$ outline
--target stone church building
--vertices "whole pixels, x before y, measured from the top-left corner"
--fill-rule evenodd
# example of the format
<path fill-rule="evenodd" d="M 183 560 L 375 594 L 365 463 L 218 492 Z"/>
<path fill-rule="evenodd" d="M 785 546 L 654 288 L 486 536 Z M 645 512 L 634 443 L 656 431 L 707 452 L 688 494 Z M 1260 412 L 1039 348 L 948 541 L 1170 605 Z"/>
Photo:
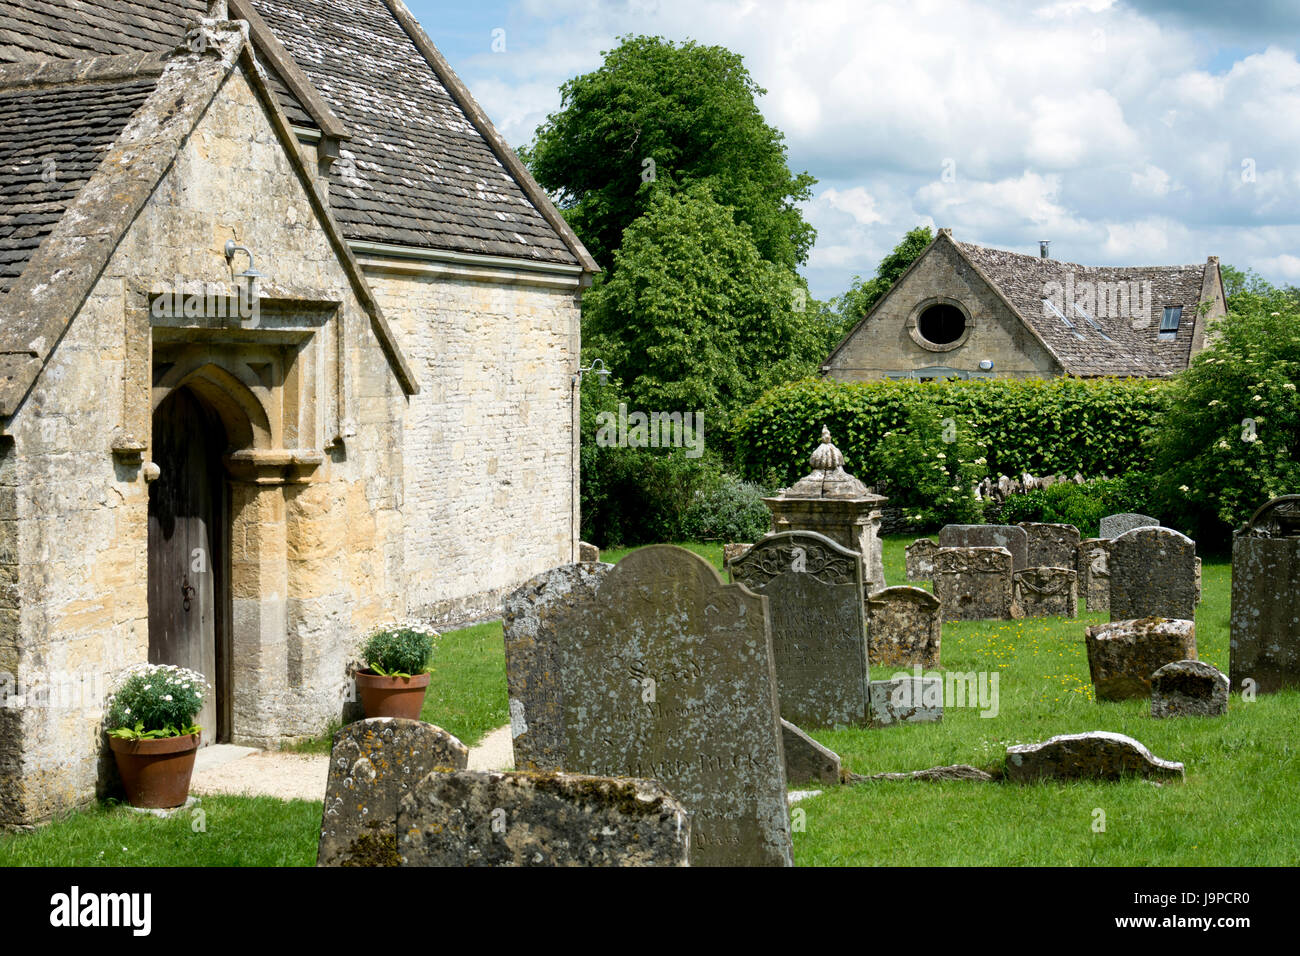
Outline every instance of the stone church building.
<path fill-rule="evenodd" d="M 541 570 L 576 559 L 579 296 L 598 267 L 477 106 L 400 0 L 153 0 L 3 0 L 0 4 L 0 551 L 0 824 L 29 824 L 102 794 L 112 764 L 103 733 L 103 698 L 126 667 L 144 661 L 189 665 L 207 674 L 215 692 L 200 719 L 206 740 L 268 745 L 315 734 L 340 713 L 358 643 L 378 624 L 411 617 L 446 626 L 499 612 L 500 596 Z"/>
<path fill-rule="evenodd" d="M 1187 368 L 1192 356 L 1204 346 L 1211 324 L 1227 310 L 1217 256 L 1198 266 L 1090 267 L 1048 258 L 1046 242 L 1038 257 L 955 241 L 949 229 L 940 229 L 937 237 L 871 310 L 858 322 L 821 366 L 823 375 L 841 381 L 904 378 L 930 380 L 1000 377 L 1041 378 L 1060 376 L 1167 377 Z"/>

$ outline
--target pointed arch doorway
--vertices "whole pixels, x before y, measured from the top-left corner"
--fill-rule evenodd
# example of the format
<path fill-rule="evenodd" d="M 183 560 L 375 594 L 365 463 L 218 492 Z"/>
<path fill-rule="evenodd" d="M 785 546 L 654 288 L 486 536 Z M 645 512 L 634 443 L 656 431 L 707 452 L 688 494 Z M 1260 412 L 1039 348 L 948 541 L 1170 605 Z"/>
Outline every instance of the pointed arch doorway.
<path fill-rule="evenodd" d="M 185 386 L 174 389 L 157 407 L 153 415 L 152 458 L 160 472 L 149 488 L 148 553 L 149 662 L 186 667 L 203 674 L 212 688 L 196 721 L 203 729 L 203 745 L 230 740 L 230 673 L 228 544 L 230 501 L 223 458 L 230 444 L 220 416 L 195 390 Z"/>

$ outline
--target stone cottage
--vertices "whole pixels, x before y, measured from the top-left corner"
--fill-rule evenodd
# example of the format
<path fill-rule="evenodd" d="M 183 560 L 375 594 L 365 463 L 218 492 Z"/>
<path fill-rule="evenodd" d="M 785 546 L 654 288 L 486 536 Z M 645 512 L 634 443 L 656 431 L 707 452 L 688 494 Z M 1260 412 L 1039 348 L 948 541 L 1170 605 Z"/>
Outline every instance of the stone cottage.
<path fill-rule="evenodd" d="M 1049 259 L 1045 242 L 1038 257 L 955 241 L 949 229 L 941 229 L 935 239 L 872 309 L 858 322 L 822 365 L 822 374 L 839 381 L 906 378 L 932 380 L 1002 377 L 1043 378 L 1065 376 L 1167 377 L 1187 368 L 1192 356 L 1203 347 L 1211 324 L 1227 310 L 1217 256 L 1210 256 L 1202 266 L 1092 267 Z"/>
<path fill-rule="evenodd" d="M 110 764 L 102 732 L 104 697 L 124 668 L 144 660 L 190 666 L 206 673 L 215 690 L 200 720 L 207 740 L 269 745 L 318 733 L 341 709 L 355 648 L 375 624 L 410 616 L 448 625 L 496 612 L 503 594 L 539 571 L 576 558 L 579 296 L 597 267 L 399 0 L 106 0 L 85 0 L 58 10 L 39 0 L 7 0 L 0 8 L 0 452 L 0 824 L 30 824 L 102 793 Z"/>

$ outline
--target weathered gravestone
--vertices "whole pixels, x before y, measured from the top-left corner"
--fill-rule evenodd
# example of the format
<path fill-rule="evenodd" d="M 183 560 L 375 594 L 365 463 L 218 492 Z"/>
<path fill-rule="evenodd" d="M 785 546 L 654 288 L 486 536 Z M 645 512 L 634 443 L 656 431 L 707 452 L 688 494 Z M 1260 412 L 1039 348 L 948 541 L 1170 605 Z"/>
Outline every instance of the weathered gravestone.
<path fill-rule="evenodd" d="M 1106 539 L 1113 539 L 1133 529 L 1143 527 L 1158 527 L 1160 521 L 1145 515 L 1134 513 L 1121 513 L 1104 517 L 1100 520 L 1099 537 Z"/>
<path fill-rule="evenodd" d="M 633 551 L 605 576 L 593 603 L 568 616 L 560 654 L 567 771 L 599 775 L 653 779 L 661 782 L 691 814 L 691 865 L 792 865 L 792 846 L 786 806 L 786 780 L 767 600 L 741 585 L 725 585 L 709 562 L 678 546 L 658 545 Z"/>
<path fill-rule="evenodd" d="M 399 864 L 397 848 L 397 816 L 399 799 L 435 768 L 459 770 L 467 766 L 468 750 L 457 738 L 438 727 L 418 721 L 399 718 L 373 718 L 351 723 L 334 735 L 318 850 L 318 866 L 395 866 Z"/>
<path fill-rule="evenodd" d="M 1015 605 L 1025 617 L 1057 616 L 1071 618 L 1078 617 L 1077 604 L 1076 571 L 1062 567 L 1030 567 L 1013 575 Z"/>
<path fill-rule="evenodd" d="M 870 695 L 872 711 L 872 726 L 879 728 L 905 723 L 941 722 L 943 716 L 944 696 L 944 680 L 942 676 L 895 675 L 888 679 L 873 680 L 870 685 Z"/>
<path fill-rule="evenodd" d="M 861 557 L 821 534 L 795 531 L 768 535 L 754 544 L 753 548 L 728 566 L 733 581 L 767 597 L 781 716 L 802 727 L 866 726 L 869 722 L 867 645 L 864 622 Z"/>
<path fill-rule="evenodd" d="M 414 867 L 511 866 L 688 866 L 690 829 L 688 813 L 657 781 L 598 777 L 560 773 L 515 773 L 488 771 L 462 771 L 454 773 L 430 773 L 400 801 L 397 820 L 401 866 Z"/>
<path fill-rule="evenodd" d="M 1092 779 L 1117 780 L 1134 775 L 1156 780 L 1183 780 L 1184 764 L 1154 757 L 1145 746 L 1133 738 L 1117 733 L 1095 731 L 1090 733 L 1056 736 L 1045 742 L 1017 745 L 1006 748 L 1005 777 L 1009 782 L 1028 783 L 1043 779 L 1076 780 Z"/>
<path fill-rule="evenodd" d="M 1157 718 L 1184 716 L 1220 716 L 1228 712 L 1229 679 L 1212 665 L 1196 660 L 1180 660 L 1163 665 L 1152 675 L 1151 696 L 1151 716 Z"/>
<path fill-rule="evenodd" d="M 559 675 L 559 645 L 563 641 L 566 616 L 591 607 L 601 582 L 614 565 L 587 562 L 563 565 L 535 576 L 503 600 L 503 624 L 508 694 L 515 768 L 519 770 L 556 770 L 564 768 L 563 705 Z"/>
<path fill-rule="evenodd" d="M 1080 596 L 1084 597 L 1087 611 L 1106 611 L 1109 607 L 1110 573 L 1109 567 L 1110 553 L 1110 539 L 1084 539 L 1080 544 L 1076 570 L 1077 576 L 1077 585 Z"/>
<path fill-rule="evenodd" d="M 599 562 L 600 558 L 600 549 L 594 545 L 587 542 L 579 542 L 579 561 L 586 563 Z"/>
<path fill-rule="evenodd" d="M 1081 536 L 1078 528 L 1071 524 L 1022 522 L 1017 525 L 1025 530 L 1028 540 L 1027 567 L 1057 567 L 1074 569 L 1076 563 Z"/>
<path fill-rule="evenodd" d="M 1288 495 L 1271 500 L 1260 508 L 1236 534 L 1233 541 L 1229 672 L 1234 689 L 1270 693 L 1289 687 L 1300 687 L 1300 495 Z"/>
<path fill-rule="evenodd" d="M 1018 571 L 1030 566 L 1028 559 L 1028 535 L 1023 528 L 1013 525 L 947 525 L 939 531 L 939 548 L 1005 548 L 1012 556 L 1012 569 Z"/>
<path fill-rule="evenodd" d="M 783 747 L 785 756 L 787 784 L 791 786 L 817 782 L 834 785 L 840 783 L 841 763 L 839 756 L 819 743 L 793 724 L 783 719 L 781 723 L 783 735 Z"/>
<path fill-rule="evenodd" d="M 723 546 L 723 559 L 724 567 L 730 565 L 731 562 L 741 557 L 745 554 L 752 548 L 752 544 L 746 543 L 725 543 Z"/>
<path fill-rule="evenodd" d="M 1175 530 L 1162 527 L 1142 527 L 1124 533 L 1111 542 L 1109 611 L 1112 622 L 1155 617 L 1194 620 L 1197 600 L 1195 576 L 1195 542 Z"/>
<path fill-rule="evenodd" d="M 1152 677 L 1159 668 L 1170 662 L 1197 659 L 1194 622 L 1188 620 L 1149 618 L 1140 620 L 1121 621 L 1091 626 L 1085 631 L 1085 642 L 1091 677 L 1097 700 L 1119 700 L 1149 696 Z"/>
<path fill-rule="evenodd" d="M 896 586 L 872 593 L 867 600 L 867 633 L 869 662 L 872 667 L 880 666 L 933 669 L 940 666 L 942 625 L 940 601 L 923 588 Z"/>
<path fill-rule="evenodd" d="M 1000 547 L 944 547 L 936 551 L 936 568 L 934 582 L 935 595 L 940 602 L 944 621 L 995 619 L 1011 619 L 1020 616 L 1013 599 L 1013 560 L 1010 551 Z"/>
<path fill-rule="evenodd" d="M 906 576 L 908 581 L 925 581 L 933 579 L 934 571 L 934 555 L 939 546 L 937 542 L 930 538 L 919 538 L 905 548 L 906 564 Z"/>

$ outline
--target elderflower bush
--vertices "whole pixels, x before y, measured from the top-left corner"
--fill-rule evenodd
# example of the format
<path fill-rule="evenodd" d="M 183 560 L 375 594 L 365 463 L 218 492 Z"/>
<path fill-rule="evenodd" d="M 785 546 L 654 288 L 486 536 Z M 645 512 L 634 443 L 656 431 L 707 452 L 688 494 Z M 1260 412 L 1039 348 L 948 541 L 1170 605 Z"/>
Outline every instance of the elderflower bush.
<path fill-rule="evenodd" d="M 111 736 L 127 739 L 150 739 L 195 734 L 202 729 L 192 723 L 201 709 L 205 695 L 211 688 L 201 673 L 173 665 L 140 664 L 129 668 L 123 681 L 107 703 L 106 728 Z"/>
<path fill-rule="evenodd" d="M 982 504 L 974 497 L 974 486 L 987 475 L 987 448 L 977 440 L 970 425 L 938 405 L 920 405 L 909 411 L 906 426 L 885 433 L 877 450 L 882 464 L 879 490 L 891 498 L 890 504 L 902 506 L 909 522 L 918 532 L 951 523 L 978 523 L 982 517 Z"/>

